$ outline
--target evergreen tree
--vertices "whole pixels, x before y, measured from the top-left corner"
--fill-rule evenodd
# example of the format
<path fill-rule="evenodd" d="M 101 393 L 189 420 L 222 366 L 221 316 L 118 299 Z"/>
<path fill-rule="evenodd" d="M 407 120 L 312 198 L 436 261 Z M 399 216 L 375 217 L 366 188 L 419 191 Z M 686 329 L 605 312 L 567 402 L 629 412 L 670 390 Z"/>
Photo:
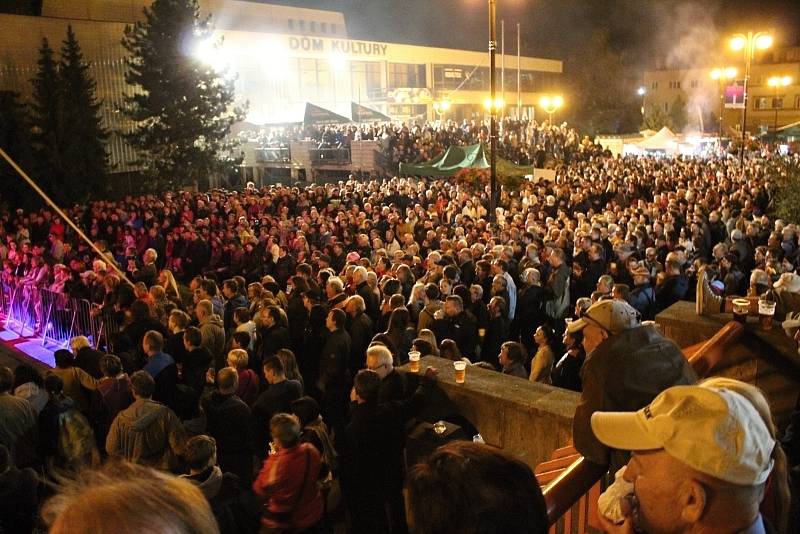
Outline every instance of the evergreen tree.
<path fill-rule="evenodd" d="M 665 126 L 671 129 L 673 128 L 672 118 L 665 112 L 661 106 L 655 105 L 651 105 L 646 112 L 642 126 L 642 129 L 648 129 L 658 131 Z"/>
<path fill-rule="evenodd" d="M 200 21 L 197 0 L 155 0 L 151 7 L 144 9 L 145 20 L 126 27 L 123 44 L 128 52 L 126 82 L 137 90 L 125 96 L 124 113 L 135 122 L 135 128 L 126 136 L 141 156 L 137 163 L 145 168 L 156 186 L 178 186 L 191 183 L 204 184 L 211 173 L 219 169 L 221 153 L 233 147 L 225 140 L 232 124 L 243 118 L 243 111 L 233 107 L 234 97 L 232 81 L 221 78 L 214 68 L 193 55 L 199 44 L 210 42 L 211 30 L 209 17 Z"/>
<path fill-rule="evenodd" d="M 101 103 L 95 99 L 96 84 L 89 72 L 89 66 L 84 62 L 81 50 L 72 27 L 68 25 L 67 36 L 62 45 L 59 73 L 63 102 L 63 113 L 65 140 L 63 155 L 65 183 L 71 188 L 71 195 L 74 200 L 83 201 L 93 193 L 105 190 L 105 185 L 107 181 L 108 157 L 105 146 L 108 135 L 103 127 L 100 113 Z"/>
<path fill-rule="evenodd" d="M 682 132 L 688 123 L 688 116 L 686 108 L 686 99 L 679 93 L 670 105 L 669 114 L 674 129 L 678 132 Z"/>
<path fill-rule="evenodd" d="M 31 139 L 37 166 L 34 171 L 38 178 L 39 185 L 58 202 L 64 202 L 66 190 L 63 186 L 64 180 L 62 158 L 62 149 L 64 141 L 63 122 L 63 103 L 56 63 L 53 56 L 53 51 L 45 37 L 39 52 L 37 76 L 31 81 L 33 88 L 33 101 L 31 105 L 32 138 Z"/>
<path fill-rule="evenodd" d="M 25 170 L 30 172 L 33 168 L 33 154 L 30 143 L 30 119 L 25 105 L 21 102 L 19 94 L 11 91 L 0 91 L 0 145 L 13 160 Z M 0 161 L 0 210 L 9 211 L 13 207 L 20 207 L 20 200 L 34 199 L 28 186 L 12 167 L 4 161 Z"/>

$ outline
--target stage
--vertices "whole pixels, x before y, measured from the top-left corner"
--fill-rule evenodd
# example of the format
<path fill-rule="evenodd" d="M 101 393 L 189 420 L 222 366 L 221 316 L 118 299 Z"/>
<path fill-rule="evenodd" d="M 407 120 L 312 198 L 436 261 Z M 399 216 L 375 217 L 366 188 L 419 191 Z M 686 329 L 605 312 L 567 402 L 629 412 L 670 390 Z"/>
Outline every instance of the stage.
<path fill-rule="evenodd" d="M 11 359 L 18 363 L 27 363 L 37 367 L 51 368 L 55 366 L 54 359 L 54 351 L 63 348 L 69 349 L 68 341 L 60 344 L 49 338 L 44 345 L 40 336 L 33 337 L 34 332 L 28 327 L 22 328 L 13 322 L 7 324 L 6 316 L 0 315 L 0 352 L 2 352 L 3 360 Z"/>

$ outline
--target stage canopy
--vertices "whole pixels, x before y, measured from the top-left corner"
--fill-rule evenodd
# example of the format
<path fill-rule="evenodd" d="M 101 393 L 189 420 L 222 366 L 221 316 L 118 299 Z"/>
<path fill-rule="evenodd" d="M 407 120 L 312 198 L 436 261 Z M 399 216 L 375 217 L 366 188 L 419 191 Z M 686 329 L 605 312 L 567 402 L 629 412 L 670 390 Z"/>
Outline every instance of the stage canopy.
<path fill-rule="evenodd" d="M 321 107 L 310 103 L 306 103 L 303 124 L 343 124 L 353 122 L 348 118 Z"/>
<path fill-rule="evenodd" d="M 351 102 L 351 116 L 353 122 L 370 122 L 375 121 L 388 122 L 392 121 L 391 117 L 371 108 L 362 105 L 355 102 Z"/>
<path fill-rule="evenodd" d="M 453 175 L 460 170 L 469 168 L 486 169 L 490 167 L 488 150 L 482 144 L 449 147 L 445 153 L 427 163 L 417 164 L 400 164 L 399 175 L 405 175 L 446 177 Z M 507 176 L 522 176 L 534 174 L 534 166 L 519 166 L 507 160 L 497 157 L 497 174 Z"/>

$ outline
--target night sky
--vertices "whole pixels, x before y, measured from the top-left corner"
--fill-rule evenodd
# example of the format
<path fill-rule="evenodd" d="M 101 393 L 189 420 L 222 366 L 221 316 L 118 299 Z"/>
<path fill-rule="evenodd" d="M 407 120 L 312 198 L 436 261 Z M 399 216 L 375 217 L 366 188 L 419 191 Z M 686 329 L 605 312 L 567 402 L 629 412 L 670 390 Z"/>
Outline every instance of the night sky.
<path fill-rule="evenodd" d="M 732 33 L 750 30 L 771 30 L 776 38 L 776 45 L 800 45 L 800 0 L 714 0 L 690 2 L 662 0 L 498 0 L 498 33 L 500 19 L 506 19 L 506 52 L 516 52 L 516 22 L 522 23 L 523 54 L 567 60 L 578 51 L 591 33 L 605 28 L 610 34 L 613 47 L 626 57 L 630 65 L 654 66 L 655 58 L 695 63 L 698 54 L 721 43 Z M 477 50 L 485 49 L 488 35 L 487 0 L 274 0 L 266 2 L 344 12 L 350 36 L 356 38 Z"/>

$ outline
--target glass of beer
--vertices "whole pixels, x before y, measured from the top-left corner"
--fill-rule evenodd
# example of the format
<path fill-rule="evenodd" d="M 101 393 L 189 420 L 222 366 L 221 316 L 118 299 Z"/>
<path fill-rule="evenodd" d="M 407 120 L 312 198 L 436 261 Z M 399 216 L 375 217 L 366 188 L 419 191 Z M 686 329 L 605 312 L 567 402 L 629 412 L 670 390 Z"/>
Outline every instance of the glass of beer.
<path fill-rule="evenodd" d="M 733 316 L 734 320 L 742 324 L 745 324 L 749 313 L 750 305 L 750 301 L 747 299 L 734 299 L 732 303 L 733 305 Z"/>
<path fill-rule="evenodd" d="M 455 382 L 460 384 L 465 382 L 466 362 L 462 361 L 453 362 L 455 373 Z"/>
<path fill-rule="evenodd" d="M 418 373 L 420 369 L 420 352 L 416 351 L 409 351 L 409 368 L 412 373 Z"/>
<path fill-rule="evenodd" d="M 771 330 L 776 306 L 776 302 L 765 300 L 759 300 L 758 306 L 759 310 L 759 319 L 762 330 Z"/>
<path fill-rule="evenodd" d="M 484 328 L 479 328 L 478 331 L 479 338 L 483 339 L 485 337 L 486 333 L 486 329 Z"/>

